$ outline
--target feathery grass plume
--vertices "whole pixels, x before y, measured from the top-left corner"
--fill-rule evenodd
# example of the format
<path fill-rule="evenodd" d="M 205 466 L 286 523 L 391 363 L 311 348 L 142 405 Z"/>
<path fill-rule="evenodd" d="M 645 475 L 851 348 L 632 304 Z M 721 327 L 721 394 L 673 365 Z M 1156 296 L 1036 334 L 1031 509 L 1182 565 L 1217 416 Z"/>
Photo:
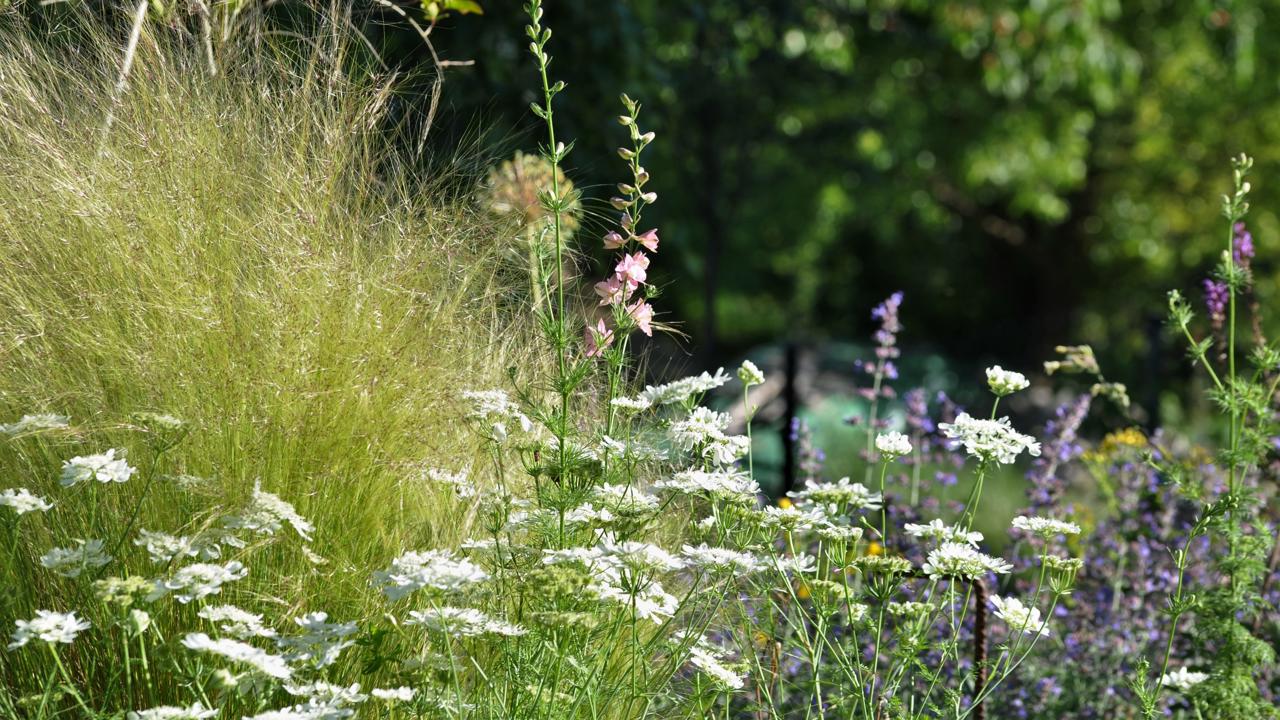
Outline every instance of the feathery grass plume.
<path fill-rule="evenodd" d="M 218 566 L 243 560 L 250 574 L 224 586 L 215 600 L 259 613 L 269 598 L 303 610 L 321 606 L 338 618 L 377 617 L 382 600 L 363 571 L 337 574 L 337 568 L 375 568 L 406 546 L 445 544 L 467 537 L 475 513 L 458 512 L 455 498 L 410 470 L 426 462 L 457 468 L 473 464 L 478 443 L 457 419 L 464 412 L 456 388 L 497 386 L 514 366 L 519 376 L 536 371 L 550 354 L 533 341 L 518 287 L 503 275 L 492 221 L 452 179 L 417 175 L 384 113 L 395 88 L 379 79 L 355 82 L 344 70 L 355 43 L 336 26 L 303 40 L 287 37 L 241 49 L 210 78 L 199 47 L 178 46 L 165 33 L 144 34 L 126 91 L 113 98 L 121 46 L 103 31 L 80 25 L 71 49 L 10 15 L 0 18 L 0 232 L 0 421 L 0 476 L 54 505 L 44 520 L 6 521 L 14 541 L 0 552 L 0 616 L 29 618 L 51 598 L 65 598 L 102 633 L 60 651 L 70 674 L 95 706 L 138 709 L 191 700 L 171 691 L 181 679 L 152 668 L 153 696 L 110 684 L 118 653 L 89 649 L 111 638 L 118 609 L 72 589 L 109 577 L 173 578 L 191 559 L 178 552 L 157 568 L 136 531 L 142 528 L 222 553 Z M 128 451 L 129 482 L 58 487 L 63 462 L 106 450 Z M 222 525 L 220 519 L 269 495 L 289 504 L 292 532 L 267 535 Z M 80 538 L 101 538 L 105 567 L 92 562 L 74 582 L 40 567 L 40 555 Z M 0 687 L 40 696 L 51 658 L 29 653 L 0 662 Z M 134 418 L 181 417 L 181 439 L 161 442 L 162 429 Z M 181 608 L 165 597 L 164 621 L 195 623 L 199 603 Z M 127 478 L 119 469 L 96 471 L 96 480 Z M 110 133 L 101 135 L 102 119 L 114 108 Z"/>

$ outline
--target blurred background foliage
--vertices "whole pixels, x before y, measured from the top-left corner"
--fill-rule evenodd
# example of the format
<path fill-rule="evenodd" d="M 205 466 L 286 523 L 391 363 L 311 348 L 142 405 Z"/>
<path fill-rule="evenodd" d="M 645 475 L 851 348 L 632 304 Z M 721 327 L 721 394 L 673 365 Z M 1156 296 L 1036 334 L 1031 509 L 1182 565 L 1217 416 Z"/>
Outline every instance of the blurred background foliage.
<path fill-rule="evenodd" d="M 1264 41 L 1266 24 L 1280 22 L 1280 4 L 1258 0 L 893 0 L 557 0 L 547 5 L 557 73 L 570 87 L 556 120 L 565 136 L 579 140 L 566 170 L 583 193 L 587 215 L 577 241 L 596 256 L 613 181 L 623 178 L 614 150 L 624 135 L 612 122 L 620 90 L 645 101 L 645 122 L 660 138 L 645 157 L 661 197 L 649 218 L 659 227 L 663 245 L 649 276 L 667 290 L 657 306 L 689 336 L 655 354 L 655 371 L 715 368 L 769 343 L 864 339 L 872 329 L 868 309 L 894 290 L 905 290 L 906 351 L 935 354 L 965 371 L 995 360 L 1024 371 L 1038 367 L 1059 343 L 1092 343 L 1113 379 L 1129 384 L 1136 402 L 1150 410 L 1160 404 L 1155 388 L 1178 387 L 1187 369 L 1162 331 L 1166 289 L 1178 287 L 1199 298 L 1199 283 L 1227 242 L 1218 199 L 1228 183 L 1226 158 L 1243 150 L 1258 156 L 1251 229 L 1260 249 L 1255 268 L 1260 306 L 1267 308 L 1276 290 L 1275 242 L 1280 183 L 1270 182 L 1280 151 L 1280 47 Z M 431 27 L 435 54 L 388 1 L 331 5 L 364 32 L 370 53 L 356 69 L 391 69 L 406 78 L 392 113 L 408 120 L 431 114 L 430 131 L 422 130 L 425 162 L 448 160 L 477 180 L 498 160 L 536 147 L 532 66 L 525 58 L 524 16 L 517 0 L 491 0 L 440 13 L 453 3 L 396 3 L 422 27 Z M 31 16 L 90 10 L 104 18 L 130 12 L 113 4 L 18 3 Z M 298 5 L 241 1 L 208 7 L 292 18 Z M 436 59 L 474 63 L 439 68 Z"/>

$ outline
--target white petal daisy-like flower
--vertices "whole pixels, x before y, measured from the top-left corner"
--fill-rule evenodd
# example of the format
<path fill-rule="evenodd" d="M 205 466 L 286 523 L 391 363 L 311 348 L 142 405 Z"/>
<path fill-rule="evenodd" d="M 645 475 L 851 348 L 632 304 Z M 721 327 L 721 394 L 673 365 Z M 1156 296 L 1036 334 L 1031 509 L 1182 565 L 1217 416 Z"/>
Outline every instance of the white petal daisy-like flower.
<path fill-rule="evenodd" d="M 155 601 L 173 592 L 179 603 L 186 604 L 219 592 L 224 584 L 247 577 L 248 569 L 238 561 L 230 561 L 221 565 L 209 563 L 197 563 L 182 567 L 169 578 L 162 578 L 154 581 L 152 590 L 147 597 L 147 601 Z"/>
<path fill-rule="evenodd" d="M 89 623 L 76 617 L 75 612 L 64 613 L 42 610 L 38 610 L 35 619 L 14 621 L 16 628 L 7 647 L 11 650 L 24 646 L 33 640 L 49 643 L 71 644 L 81 632 L 89 628 Z"/>
<path fill-rule="evenodd" d="M 876 449 L 889 459 L 911 454 L 912 448 L 909 438 L 901 432 L 891 431 L 877 436 L 875 440 Z"/>
<path fill-rule="evenodd" d="M 41 565 L 64 577 L 74 578 L 80 576 L 84 571 L 101 567 L 111 562 L 112 557 L 104 552 L 104 541 L 99 539 L 84 540 L 76 540 L 77 546 L 69 548 L 55 548 L 50 550 L 40 558 Z"/>
<path fill-rule="evenodd" d="M 398 558 L 385 570 L 374 573 L 374 581 L 388 598 L 395 601 L 421 589 L 428 588 L 444 592 L 455 592 L 471 585 L 487 580 L 489 576 L 480 566 L 464 558 L 457 558 L 449 551 L 433 550 L 424 552 L 408 552 Z"/>
<path fill-rule="evenodd" d="M 239 641 L 228 639 L 213 639 L 204 633 L 189 633 L 181 640 L 182 645 L 193 651 L 214 654 L 234 662 L 247 665 L 268 676 L 284 680 L 290 680 L 293 672 L 283 657 L 271 654 L 261 649 Z"/>
<path fill-rule="evenodd" d="M 1188 670 L 1186 667 L 1182 667 L 1163 675 L 1160 681 L 1160 685 L 1172 688 L 1181 692 L 1187 692 L 1197 685 L 1208 679 L 1209 675 L 1205 673 Z"/>
<path fill-rule="evenodd" d="M 1032 635 L 1045 636 L 1051 634 L 1047 624 L 1042 621 L 1040 610 L 1034 606 L 1030 607 L 1026 606 L 1019 600 L 1015 598 L 1003 598 L 997 595 L 993 595 L 990 600 L 995 609 L 995 614 L 1004 621 L 1012 632 Z"/>
<path fill-rule="evenodd" d="M 65 487 L 71 487 L 84 482 L 95 480 L 102 483 L 122 483 L 128 481 L 137 470 L 126 463 L 124 450 L 110 449 L 104 453 L 95 455 L 73 457 L 63 463 L 60 484 Z"/>
<path fill-rule="evenodd" d="M 967 544 L 952 542 L 945 542 L 939 547 L 931 551 L 921 569 L 932 578 L 959 577 L 967 579 L 979 579 L 988 573 L 1005 574 L 1012 570 L 1012 565 L 999 558 L 993 557 L 977 551 Z"/>
<path fill-rule="evenodd" d="M 1007 417 L 998 420 L 978 419 L 962 412 L 955 419 L 953 423 L 940 423 L 938 426 L 946 437 L 964 446 L 968 454 L 984 461 L 992 461 L 1002 464 L 1012 464 L 1023 451 L 1033 456 L 1040 456 L 1040 444 L 1033 437 L 1020 433 L 1013 429 Z"/>
<path fill-rule="evenodd" d="M 986 369 L 986 375 L 989 387 L 996 396 L 1003 397 L 1020 391 L 1029 387 L 1029 382 L 1023 374 L 1003 369 L 998 365 Z"/>
<path fill-rule="evenodd" d="M 0 507 L 9 507 L 19 516 L 32 512 L 46 512 L 54 506 L 44 498 L 34 494 L 25 488 L 16 488 L 14 489 L 7 489 L 0 493 Z"/>
<path fill-rule="evenodd" d="M 904 525 L 904 531 L 912 537 L 933 539 L 938 542 L 949 542 L 964 543 L 976 547 L 983 539 L 983 533 L 975 531 L 967 531 L 962 528 L 945 524 L 941 519 L 935 519 L 927 524 L 918 524 L 908 523 Z"/>
<path fill-rule="evenodd" d="M 1080 526 L 1074 523 L 1050 518 L 1034 516 L 1018 516 L 1013 519 L 1011 527 L 1048 539 L 1062 535 L 1075 535 L 1081 533 Z"/>
<path fill-rule="evenodd" d="M 127 714 L 127 720 L 203 720 L 216 716 L 220 710 L 207 708 L 198 701 L 187 707 L 160 706 L 144 710 L 132 711 Z"/>

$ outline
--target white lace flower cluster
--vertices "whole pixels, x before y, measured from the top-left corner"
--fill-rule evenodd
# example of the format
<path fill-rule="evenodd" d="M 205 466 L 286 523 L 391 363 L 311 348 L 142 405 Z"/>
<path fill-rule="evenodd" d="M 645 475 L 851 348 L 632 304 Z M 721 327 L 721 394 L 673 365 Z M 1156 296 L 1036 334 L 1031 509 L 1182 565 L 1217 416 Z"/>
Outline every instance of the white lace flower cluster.
<path fill-rule="evenodd" d="M 1021 373 L 1005 370 L 998 365 L 986 369 L 986 375 L 989 388 L 998 397 L 1008 396 L 1027 388 L 1030 384 L 1026 377 Z"/>
<path fill-rule="evenodd" d="M 1015 598 L 1004 598 L 995 594 L 989 599 L 995 610 L 995 614 L 1004 621 L 1012 632 L 1036 636 L 1049 636 L 1050 631 L 1046 623 L 1042 621 L 1041 613 L 1038 608 L 1025 606 L 1021 601 Z"/>
<path fill-rule="evenodd" d="M 99 568 L 111 562 L 112 556 L 104 551 L 104 541 L 99 539 L 78 539 L 75 547 L 51 549 L 40 558 L 41 565 L 64 577 L 73 578 L 79 577 L 84 571 Z"/>
<path fill-rule="evenodd" d="M 1185 693 L 1201 683 L 1208 679 L 1209 675 L 1202 672 L 1191 671 L 1184 666 L 1163 675 L 1160 680 L 1160 685 Z"/>
<path fill-rule="evenodd" d="M 204 606 L 199 612 L 197 616 L 215 623 L 222 623 L 217 627 L 220 631 L 237 639 L 248 640 L 255 638 L 273 638 L 277 636 L 277 632 L 273 629 L 264 625 L 262 614 L 251 613 L 233 605 Z"/>
<path fill-rule="evenodd" d="M 390 600 L 395 601 L 424 588 L 442 592 L 456 592 L 488 579 L 488 574 L 480 566 L 465 558 L 457 558 L 452 552 L 440 550 L 422 552 L 410 551 L 395 559 L 387 569 L 374 573 L 374 582 Z"/>
<path fill-rule="evenodd" d="M 33 640 L 49 643 L 71 644 L 79 634 L 90 627 L 89 623 L 76 617 L 75 612 L 63 613 L 38 609 L 36 617 L 30 620 L 15 620 L 16 628 L 8 645 L 10 651 L 26 645 Z"/>
<path fill-rule="evenodd" d="M 543 562 L 548 565 L 572 564 L 584 568 L 588 574 L 587 590 L 601 600 L 615 602 L 629 609 L 633 608 L 637 618 L 656 621 L 672 616 L 679 604 L 677 598 L 665 591 L 659 581 L 659 575 L 684 568 L 686 564 L 684 560 L 651 543 L 632 541 L 617 542 L 607 535 L 596 546 L 544 551 Z"/>
<path fill-rule="evenodd" d="M 726 662 L 727 654 L 722 650 L 711 643 L 706 637 L 702 636 L 697 638 L 689 648 L 689 663 L 704 674 L 723 690 L 741 690 L 745 685 L 745 679 L 742 672 L 734 669 Z"/>
<path fill-rule="evenodd" d="M 197 701 L 187 707 L 167 706 L 159 706 L 145 710 L 131 711 L 126 715 L 127 720 L 203 720 L 214 717 L 219 714 L 220 710 L 206 708 L 201 702 Z"/>
<path fill-rule="evenodd" d="M 672 478 L 661 480 L 654 484 L 655 489 L 689 495 L 735 500 L 748 499 L 753 503 L 760 492 L 759 484 L 747 474 L 733 469 L 719 469 L 708 471 L 691 469 L 676 473 Z"/>
<path fill-rule="evenodd" d="M 47 430 L 64 429 L 69 426 L 69 417 L 53 414 L 24 414 L 16 423 L 0 424 L 0 433 L 11 435 L 16 435 Z"/>
<path fill-rule="evenodd" d="M 409 625 L 416 625 L 454 637 L 474 637 L 489 634 L 511 637 L 525 635 L 527 630 L 506 621 L 494 619 L 477 609 L 443 606 L 428 609 L 411 611 L 405 623 Z"/>
<path fill-rule="evenodd" d="M 891 431 L 877 436 L 875 440 L 876 449 L 889 460 L 910 454 L 912 450 L 910 439 L 901 432 Z"/>
<path fill-rule="evenodd" d="M 954 542 L 944 542 L 937 548 L 930 551 L 922 568 L 924 572 L 932 578 L 957 577 L 972 580 L 981 578 L 989 573 L 1006 574 L 1012 570 L 1012 565 L 1000 558 L 987 555 L 966 544 Z"/>
<path fill-rule="evenodd" d="M 1081 527 L 1074 523 L 1050 518 L 1035 516 L 1018 516 L 1012 520 L 1012 527 L 1030 534 L 1036 535 L 1047 540 L 1061 535 L 1076 535 L 1081 533 Z"/>
<path fill-rule="evenodd" d="M 881 508 L 883 499 L 879 493 L 875 493 L 860 483 L 851 481 L 849 477 L 843 477 L 834 482 L 817 482 L 810 479 L 802 490 L 789 492 L 787 496 L 795 500 L 834 508 L 834 512 L 843 512 L 863 510 L 877 510 Z"/>
<path fill-rule="evenodd" d="M 725 466 L 730 465 L 745 455 L 749 449 L 749 440 L 744 436 L 736 436 L 725 434 L 731 418 L 726 414 L 717 412 L 705 407 L 698 407 L 693 409 L 686 418 L 672 422 L 669 428 L 669 433 L 676 446 L 687 452 L 697 452 L 706 461 L 717 466 Z"/>
<path fill-rule="evenodd" d="M 508 438 L 513 427 L 525 433 L 533 432 L 534 428 L 533 422 L 526 416 L 503 390 L 484 390 L 482 391 L 464 391 L 461 396 L 472 404 L 471 418 L 479 422 L 489 424 L 489 438 L 497 442 L 503 442 Z"/>
<path fill-rule="evenodd" d="M 240 561 L 230 561 L 224 564 L 204 563 L 194 563 L 180 568 L 169 577 L 155 580 L 146 600 L 152 602 L 172 593 L 180 603 L 186 604 L 218 593 L 225 584 L 242 579 L 248 575 L 248 570 Z"/>
<path fill-rule="evenodd" d="M 292 679 L 293 671 L 283 656 L 273 654 L 244 642 L 227 638 L 215 639 L 204 633 L 188 633 L 180 643 L 190 650 L 219 656 L 234 663 L 245 665 L 266 676 L 282 680 Z"/>
<path fill-rule="evenodd" d="M 137 470 L 127 464 L 124 451 L 110 448 L 104 453 L 93 455 L 74 457 L 64 462 L 60 481 L 63 487 L 70 487 L 93 480 L 102 483 L 124 483 L 132 477 Z"/>
<path fill-rule="evenodd" d="M 1007 417 L 996 420 L 974 418 L 962 411 L 952 423 L 940 423 L 938 426 L 946 437 L 963 446 L 968 454 L 985 462 L 995 462 L 1001 464 L 1012 464 L 1023 451 L 1033 456 L 1040 456 L 1040 443 L 1030 436 L 1020 433 L 1013 429 Z"/>
<path fill-rule="evenodd" d="M 967 544 L 975 548 L 984 539 L 982 533 L 947 524 L 940 519 L 935 519 L 927 524 L 906 523 L 903 530 L 910 536 L 917 538 L 930 539 L 939 543 L 950 542 Z"/>
<path fill-rule="evenodd" d="M 47 512 L 54 505 L 42 497 L 34 494 L 25 488 L 13 488 L 0 492 L 0 507 L 9 507 L 19 516 L 32 512 Z"/>
<path fill-rule="evenodd" d="M 290 526 L 305 540 L 309 541 L 315 529 L 313 525 L 298 513 L 292 504 L 271 493 L 262 490 L 259 482 L 255 482 L 249 506 L 241 514 L 224 518 L 224 527 L 233 530 L 246 530 L 263 535 L 274 535 L 286 525 Z"/>

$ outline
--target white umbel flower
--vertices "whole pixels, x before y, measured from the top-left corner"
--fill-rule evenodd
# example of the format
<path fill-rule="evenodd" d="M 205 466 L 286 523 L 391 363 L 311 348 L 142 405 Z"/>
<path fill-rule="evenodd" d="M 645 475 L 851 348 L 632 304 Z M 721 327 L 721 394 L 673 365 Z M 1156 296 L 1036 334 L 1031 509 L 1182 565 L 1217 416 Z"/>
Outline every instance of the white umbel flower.
<path fill-rule="evenodd" d="M 76 617 L 75 612 L 63 613 L 38 609 L 36 617 L 30 620 L 15 620 L 16 628 L 7 649 L 11 650 L 24 646 L 33 640 L 49 643 L 71 644 L 80 633 L 90 627 L 89 623 Z"/>
<path fill-rule="evenodd" d="M 282 656 L 272 654 L 243 642 L 229 639 L 213 639 L 203 633 L 190 633 L 181 641 L 182 645 L 193 651 L 214 654 L 234 662 L 247 665 L 268 676 L 283 680 L 291 680 L 292 670 Z"/>
<path fill-rule="evenodd" d="M 44 512 L 49 510 L 54 506 L 44 498 L 34 494 L 25 488 L 18 488 L 14 489 L 7 489 L 0 493 L 0 507 L 10 507 L 16 514 L 20 516 L 30 512 Z"/>
<path fill-rule="evenodd" d="M 491 618 L 482 612 L 472 608 L 461 608 L 445 606 L 410 612 L 406 624 L 417 625 L 455 637 L 474 637 L 488 634 L 512 637 L 526 634 L 526 630 L 511 623 Z"/>
<path fill-rule="evenodd" d="M 388 702 L 402 702 L 406 703 L 410 702 L 414 699 L 416 692 L 413 688 L 403 686 L 395 688 L 376 688 L 371 690 L 370 693 L 374 698 Z"/>
<path fill-rule="evenodd" d="M 69 417 L 52 414 L 26 414 L 14 423 L 0 424 L 0 433 L 14 435 L 45 430 L 64 429 L 68 427 Z"/>
<path fill-rule="evenodd" d="M 724 664 L 723 658 L 719 657 L 709 645 L 700 642 L 689 649 L 690 656 L 689 660 L 692 665 L 697 668 L 718 685 L 727 690 L 739 690 L 744 687 L 745 682 L 742 673 L 732 670 Z"/>
<path fill-rule="evenodd" d="M 881 507 L 883 499 L 879 493 L 875 493 L 860 483 L 851 481 L 849 477 L 843 477 L 835 482 L 816 482 L 812 480 L 807 481 L 804 489 L 788 493 L 789 497 L 799 500 L 804 500 L 823 505 L 833 505 L 848 510 L 876 510 Z"/>
<path fill-rule="evenodd" d="M 998 397 L 1004 397 L 1020 391 L 1029 387 L 1029 382 L 1023 374 L 1003 369 L 998 365 L 986 369 L 986 374 L 990 390 Z"/>
<path fill-rule="evenodd" d="M 206 708 L 198 701 L 187 707 L 161 706 L 139 711 L 130 711 L 127 715 L 127 720 L 203 720 L 216 716 L 220 710 Z"/>
<path fill-rule="evenodd" d="M 60 481 L 64 487 L 71 487 L 81 483 L 93 480 L 103 483 L 122 483 L 128 481 L 137 470 L 126 463 L 124 451 L 109 449 L 105 453 L 94 455 L 74 457 L 64 462 Z"/>
<path fill-rule="evenodd" d="M 247 577 L 248 569 L 238 561 L 230 561 L 221 565 L 209 563 L 196 563 L 181 568 L 170 577 L 154 581 L 152 590 L 147 597 L 147 601 L 155 601 L 173 592 L 179 603 L 186 604 L 219 592 L 224 584 Z"/>
<path fill-rule="evenodd" d="M 938 427 L 942 430 L 944 436 L 964 446 L 968 454 L 984 461 L 992 461 L 1002 464 L 1012 464 L 1023 451 L 1033 456 L 1040 456 L 1040 444 L 1033 437 L 1020 433 L 1013 429 L 1007 417 L 996 420 L 974 418 L 966 413 L 960 413 L 952 423 L 940 423 Z"/>
<path fill-rule="evenodd" d="M 200 617 L 215 623 L 222 623 L 218 626 L 221 631 L 238 639 L 247 640 L 254 638 L 274 638 L 277 634 L 275 630 L 264 625 L 262 615 L 251 613 L 233 605 L 204 606 L 198 613 Z"/>
<path fill-rule="evenodd" d="M 1190 671 L 1184 666 L 1162 676 L 1160 683 L 1163 686 L 1169 687 L 1184 693 L 1208 679 L 1208 674 L 1200 672 Z"/>
<path fill-rule="evenodd" d="M 738 376 L 744 385 L 749 387 L 755 385 L 759 385 L 765 383 L 765 377 L 762 371 L 751 360 L 744 360 L 738 371 Z"/>
<path fill-rule="evenodd" d="M 732 469 L 724 469 L 709 471 L 691 469 L 676 473 L 673 478 L 659 481 L 653 486 L 657 489 L 692 495 L 705 495 L 726 498 L 737 498 L 748 497 L 753 499 L 761 492 L 758 483 L 746 474 Z"/>
<path fill-rule="evenodd" d="M 685 545 L 681 548 L 683 556 L 692 564 L 706 571 L 713 572 L 729 572 L 741 575 L 749 574 L 763 568 L 762 560 L 751 554 L 721 547 L 713 547 L 704 543 L 698 546 Z"/>
<path fill-rule="evenodd" d="M 710 390 L 715 389 L 729 382 L 730 378 L 721 367 L 714 375 L 704 372 L 698 376 L 683 378 L 661 386 L 648 386 L 637 398 L 652 405 L 659 405 L 679 403 L 683 403 Z"/>
<path fill-rule="evenodd" d="M 910 454 L 912 450 L 912 446 L 908 437 L 901 432 L 891 431 L 877 436 L 875 440 L 876 449 L 889 460 Z"/>
<path fill-rule="evenodd" d="M 305 540 L 310 541 L 314 526 L 297 512 L 293 505 L 274 494 L 261 490 L 260 482 L 255 482 L 250 504 L 248 508 L 238 516 L 231 516 L 224 519 L 224 524 L 227 528 L 237 530 L 246 530 L 263 535 L 274 535 L 286 525 L 290 526 Z"/>
<path fill-rule="evenodd" d="M 1081 533 L 1081 527 L 1074 523 L 1050 518 L 1034 516 L 1018 516 L 1013 519 L 1012 526 L 1016 529 L 1048 539 L 1063 535 L 1075 535 Z"/>
<path fill-rule="evenodd" d="M 421 589 L 428 588 L 444 592 L 454 592 L 487 579 L 488 575 L 482 568 L 469 560 L 456 558 L 448 551 L 435 550 L 423 552 L 408 552 L 393 561 L 387 569 L 374 573 L 374 581 L 388 598 L 395 601 Z"/>
<path fill-rule="evenodd" d="M 980 552 L 965 544 L 953 542 L 944 542 L 941 546 L 933 550 L 928 554 L 926 562 L 922 567 L 923 571 L 932 578 L 959 577 L 967 579 L 979 579 L 988 573 L 1005 574 L 1012 570 L 1012 565 L 999 558 L 993 557 Z"/>
<path fill-rule="evenodd" d="M 77 540 L 77 546 L 70 548 L 53 548 L 40 558 L 41 565 L 64 577 L 74 578 L 80 576 L 84 571 L 101 567 L 111 562 L 112 557 L 104 552 L 104 541 L 99 539 Z"/>
<path fill-rule="evenodd" d="M 1049 627 L 1042 620 L 1039 608 L 1025 606 L 1021 601 L 1015 598 L 1003 598 L 997 595 L 993 595 L 990 600 L 995 609 L 995 614 L 1004 621 L 1012 632 L 1040 636 L 1050 635 Z"/>
<path fill-rule="evenodd" d="M 912 537 L 932 539 L 938 542 L 949 542 L 964 543 L 976 547 L 983 539 L 983 533 L 975 531 L 967 531 L 962 528 L 945 524 L 941 519 L 935 519 L 927 524 L 918 524 L 908 523 L 904 525 L 905 532 Z"/>
<path fill-rule="evenodd" d="M 290 662 L 309 662 L 318 668 L 326 667 L 336 662 L 342 651 L 354 644 L 356 640 L 351 637 L 359 631 L 355 622 L 329 622 L 327 612 L 313 612 L 293 619 L 302 631 L 299 635 L 278 638 L 276 642 L 280 648 L 286 650 L 285 657 Z"/>

